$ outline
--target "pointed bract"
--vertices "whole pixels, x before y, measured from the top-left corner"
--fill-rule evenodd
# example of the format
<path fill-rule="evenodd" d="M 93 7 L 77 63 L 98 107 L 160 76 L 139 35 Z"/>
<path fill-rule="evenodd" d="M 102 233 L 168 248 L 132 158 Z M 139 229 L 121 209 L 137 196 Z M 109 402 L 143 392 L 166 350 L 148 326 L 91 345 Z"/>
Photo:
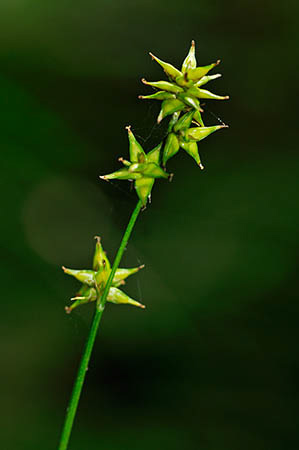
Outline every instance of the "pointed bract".
<path fill-rule="evenodd" d="M 109 174 L 100 176 L 101 179 L 106 180 L 116 179 L 125 180 L 136 180 L 142 177 L 142 176 L 140 173 L 136 172 L 129 171 L 129 170 L 124 168 Z"/>
<path fill-rule="evenodd" d="M 227 126 L 223 125 L 218 125 L 220 126 L 202 127 L 198 127 L 190 128 L 187 133 L 188 138 L 196 141 L 200 141 L 208 136 L 212 133 L 218 130 L 223 128 L 227 128 Z"/>
<path fill-rule="evenodd" d="M 142 304 L 134 300 L 128 296 L 123 292 L 117 288 L 115 287 L 111 287 L 108 294 L 107 299 L 110 302 L 116 304 L 127 304 L 139 307 L 143 309 L 146 307 Z"/>
<path fill-rule="evenodd" d="M 184 92 L 183 88 L 180 87 L 173 83 L 165 81 L 150 82 L 146 81 L 143 77 L 142 82 L 145 84 L 161 90 L 165 91 L 169 93 L 177 94 L 181 92 Z"/>
<path fill-rule="evenodd" d="M 193 69 L 188 70 L 187 75 L 188 79 L 193 81 L 196 82 L 198 81 L 204 76 L 212 69 L 220 63 L 220 60 L 219 60 L 215 63 L 213 63 L 209 65 L 200 67 L 197 67 Z"/>
<path fill-rule="evenodd" d="M 147 157 L 147 162 L 150 163 L 154 163 L 158 165 L 159 165 L 160 161 L 160 154 L 162 147 L 163 143 L 160 143 L 152 150 L 146 155 Z"/>
<path fill-rule="evenodd" d="M 222 76 L 221 74 L 216 74 L 212 75 L 207 75 L 203 77 L 197 82 L 195 84 L 196 87 L 199 87 L 208 83 L 208 82 L 218 78 Z"/>
<path fill-rule="evenodd" d="M 179 150 L 180 146 L 178 138 L 175 133 L 170 133 L 167 138 L 165 143 L 163 155 L 163 165 L 165 166 L 168 160 L 176 154 Z"/>
<path fill-rule="evenodd" d="M 79 281 L 89 286 L 94 286 L 95 284 L 95 275 L 94 271 L 90 270 L 81 270 L 69 269 L 62 266 L 63 272 L 74 277 Z"/>
<path fill-rule="evenodd" d="M 142 203 L 143 207 L 145 207 L 149 198 L 150 198 L 151 193 L 154 183 L 154 178 L 150 177 L 145 177 L 145 176 L 135 182 L 135 186 L 136 192 L 138 196 Z"/>
<path fill-rule="evenodd" d="M 200 126 L 204 127 L 204 123 L 203 122 L 200 110 L 196 110 L 198 111 L 195 111 L 193 118 Z"/>
<path fill-rule="evenodd" d="M 163 91 L 159 91 L 151 95 L 145 96 L 141 96 L 141 94 L 138 98 L 142 99 L 155 100 L 159 100 L 164 101 L 162 100 L 172 99 L 176 98 L 174 94 L 170 92 Z"/>
<path fill-rule="evenodd" d="M 180 144 L 181 147 L 194 159 L 201 169 L 203 169 L 200 158 L 198 150 L 197 143 L 193 141 L 186 142 L 182 141 Z"/>
<path fill-rule="evenodd" d="M 130 276 L 136 273 L 140 270 L 144 268 L 144 265 L 141 265 L 141 266 L 133 268 L 124 269 L 120 268 L 117 269 L 113 279 L 113 286 L 116 287 L 121 286 L 119 285 L 123 284 L 122 282 Z"/>
<path fill-rule="evenodd" d="M 151 57 L 162 67 L 167 76 L 174 80 L 179 76 L 183 75 L 182 74 L 180 71 L 170 64 L 165 62 L 161 60 L 155 56 L 150 52 Z"/>
<path fill-rule="evenodd" d="M 182 70 L 181 68 L 182 73 L 184 73 L 188 71 L 189 69 L 193 69 L 196 68 L 196 64 L 195 51 L 195 42 L 196 41 L 192 40 L 191 45 L 189 52 L 184 61 L 182 65 Z"/>
<path fill-rule="evenodd" d="M 102 246 L 100 237 L 97 236 L 95 237 L 96 241 L 96 246 L 93 261 L 93 270 L 97 272 L 97 271 L 105 269 L 106 270 L 110 270 L 110 263 Z"/>
<path fill-rule="evenodd" d="M 145 153 L 142 147 L 136 139 L 132 131 L 130 126 L 127 126 L 126 128 L 128 132 L 129 144 L 129 148 L 130 158 L 131 162 L 142 163 L 144 163 L 146 159 Z"/>
<path fill-rule="evenodd" d="M 194 89 L 198 89 L 199 93 L 198 94 L 198 98 L 207 99 L 224 100 L 230 99 L 229 98 L 229 96 L 221 96 L 214 94 L 207 90 L 201 89 L 196 88 Z"/>

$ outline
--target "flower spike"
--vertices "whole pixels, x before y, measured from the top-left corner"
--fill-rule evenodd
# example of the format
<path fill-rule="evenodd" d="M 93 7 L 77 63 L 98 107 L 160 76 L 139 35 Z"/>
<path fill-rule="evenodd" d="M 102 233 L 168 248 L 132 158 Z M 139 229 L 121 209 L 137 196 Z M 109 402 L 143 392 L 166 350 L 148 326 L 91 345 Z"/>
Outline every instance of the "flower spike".
<path fill-rule="evenodd" d="M 170 64 L 163 61 L 158 58 L 150 52 L 149 51 L 150 56 L 161 66 L 168 77 L 174 80 L 182 75 L 182 72 L 180 71 Z"/>
<path fill-rule="evenodd" d="M 159 123 L 166 117 L 175 113 L 188 112 L 190 108 L 200 112 L 200 99 L 227 100 L 229 96 L 220 96 L 199 88 L 212 80 L 219 78 L 221 74 L 207 75 L 209 71 L 219 64 L 221 60 L 218 60 L 214 63 L 204 66 L 197 66 L 195 54 L 195 42 L 192 41 L 189 51 L 182 65 L 181 71 L 170 64 L 163 61 L 158 58 L 151 53 L 152 58 L 161 66 L 168 77 L 169 81 L 165 81 L 149 82 L 142 78 L 142 82 L 160 91 L 157 93 L 145 96 L 138 96 L 142 99 L 153 99 L 162 101 L 162 106 L 157 121 Z M 200 126 L 204 126 L 201 116 L 199 112 L 194 118 Z"/>
<path fill-rule="evenodd" d="M 93 270 L 75 270 L 62 267 L 65 273 L 74 277 L 83 284 L 76 296 L 71 298 L 72 302 L 71 306 L 66 306 L 65 309 L 68 314 L 77 307 L 90 302 L 99 301 L 103 292 L 111 271 L 110 263 L 102 247 L 100 238 L 96 235 L 96 246 L 93 259 Z M 125 283 L 125 279 L 141 270 L 145 266 L 143 265 L 138 267 L 125 269 L 119 268 L 117 269 L 113 279 L 112 286 L 109 291 L 107 301 L 116 304 L 128 304 L 142 308 L 145 308 L 145 306 L 129 297 L 118 288 Z"/>
<path fill-rule="evenodd" d="M 142 202 L 143 206 L 145 207 L 150 196 L 153 185 L 156 178 L 170 179 L 170 174 L 166 173 L 159 165 L 161 148 L 163 144 L 160 144 L 147 154 L 146 154 L 141 146 L 136 139 L 130 127 L 126 127 L 128 133 L 129 141 L 130 161 L 127 161 L 122 158 L 118 158 L 126 167 L 110 174 L 99 177 L 105 180 L 113 179 L 134 180 L 136 192 Z"/>

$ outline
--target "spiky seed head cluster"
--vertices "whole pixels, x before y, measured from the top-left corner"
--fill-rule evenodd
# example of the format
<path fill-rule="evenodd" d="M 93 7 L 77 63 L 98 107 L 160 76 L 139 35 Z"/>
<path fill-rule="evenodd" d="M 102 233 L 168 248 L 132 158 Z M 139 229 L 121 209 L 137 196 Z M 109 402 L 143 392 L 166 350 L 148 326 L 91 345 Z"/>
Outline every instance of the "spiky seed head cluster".
<path fill-rule="evenodd" d="M 220 61 L 206 66 L 197 67 L 195 55 L 195 44 L 193 40 L 190 49 L 184 61 L 180 70 L 151 54 L 152 58 L 160 64 L 168 77 L 168 81 L 149 82 L 143 79 L 143 83 L 159 90 L 150 96 L 138 96 L 143 99 L 153 99 L 162 101 L 161 109 L 157 120 L 159 124 L 167 116 L 172 116 L 168 126 L 168 133 L 161 143 L 148 153 L 144 151 L 132 132 L 130 127 L 127 127 L 129 142 L 129 148 L 130 160 L 119 158 L 124 167 L 117 171 L 100 177 L 105 180 L 119 179 L 133 181 L 138 196 L 144 208 L 150 197 L 155 178 L 162 178 L 171 180 L 173 174 L 168 174 L 165 170 L 166 163 L 181 149 L 185 150 L 196 162 L 203 169 L 199 154 L 197 143 L 212 133 L 227 126 L 219 125 L 206 127 L 203 122 L 201 114 L 203 111 L 200 103 L 201 99 L 212 99 L 221 100 L 228 99 L 228 96 L 219 96 L 201 88 L 205 84 L 221 76 L 220 74 L 207 75 L 210 70 L 218 65 Z M 100 238 L 97 238 L 92 270 L 78 270 L 63 268 L 64 272 L 74 277 L 81 282 L 82 286 L 77 295 L 72 298 L 73 302 L 71 306 L 65 308 L 68 313 L 78 306 L 95 301 L 99 302 L 103 293 L 111 271 L 110 263 L 101 245 Z M 117 269 L 106 301 L 118 304 L 128 304 L 144 308 L 142 304 L 132 299 L 119 289 L 120 285 L 124 284 L 126 278 L 140 270 L 143 266 L 129 269 Z"/>
<path fill-rule="evenodd" d="M 190 49 L 184 61 L 180 70 L 156 57 L 151 53 L 152 58 L 159 63 L 168 77 L 168 81 L 149 82 L 142 78 L 143 83 L 151 86 L 158 91 L 151 95 L 138 97 L 144 99 L 153 99 L 162 101 L 161 109 L 157 120 L 158 124 L 166 117 L 172 115 L 169 125 L 166 138 L 155 148 L 146 154 L 128 126 L 130 161 L 119 158 L 125 167 L 115 172 L 100 177 L 105 180 L 117 179 L 134 181 L 136 191 L 144 207 L 150 195 L 155 179 L 160 178 L 170 179 L 173 177 L 164 171 L 167 161 L 181 149 L 185 150 L 203 170 L 197 143 L 216 131 L 228 127 L 225 125 L 205 126 L 201 114 L 203 110 L 200 103 L 201 99 L 209 99 L 224 100 L 230 98 L 226 96 L 220 96 L 201 88 L 205 84 L 221 76 L 221 74 L 207 75 L 209 71 L 219 64 L 221 60 L 206 66 L 197 66 L 195 55 L 195 44 L 193 40 Z"/>
<path fill-rule="evenodd" d="M 198 149 L 197 143 L 212 133 L 222 128 L 226 128 L 228 125 L 205 126 L 201 114 L 203 110 L 200 103 L 202 99 L 226 100 L 230 97 L 217 95 L 201 87 L 211 81 L 220 77 L 222 74 L 207 75 L 209 71 L 219 64 L 220 60 L 206 66 L 201 66 L 197 67 L 197 63 L 195 55 L 195 42 L 192 41 L 190 49 L 184 61 L 180 70 L 156 57 L 151 53 L 152 58 L 161 66 L 168 77 L 168 81 L 149 82 L 142 78 L 143 83 L 151 86 L 155 89 L 159 89 L 156 93 L 146 96 L 138 96 L 142 99 L 154 99 L 162 101 L 161 109 L 157 119 L 158 124 L 167 116 L 172 115 L 169 128 L 169 133 L 166 139 L 163 153 L 162 162 L 164 167 L 169 159 L 177 153 L 180 148 L 184 150 L 194 159 L 201 169 L 203 169 Z M 191 127 L 192 123 L 196 127 Z"/>
<path fill-rule="evenodd" d="M 78 306 L 95 301 L 99 301 L 103 293 L 111 271 L 111 266 L 106 254 L 103 249 L 100 238 L 97 235 L 96 240 L 96 245 L 93 260 L 92 270 L 79 269 L 79 270 L 65 268 L 64 265 L 62 268 L 65 273 L 74 277 L 83 284 L 77 294 L 71 300 L 73 301 L 71 305 L 65 307 L 66 312 L 69 313 Z M 124 285 L 126 278 L 136 273 L 145 266 L 143 265 L 138 267 L 125 269 L 121 268 L 117 269 L 113 279 L 112 285 L 107 296 L 107 301 L 116 304 L 127 304 L 143 308 L 145 308 L 145 306 L 131 298 L 118 288 L 119 286 Z"/>
<path fill-rule="evenodd" d="M 226 100 L 230 96 L 220 96 L 201 88 L 205 84 L 212 80 L 219 78 L 222 74 L 207 75 L 209 71 L 219 64 L 220 60 L 206 66 L 201 66 L 197 67 L 197 63 L 195 55 L 195 42 L 192 41 L 190 49 L 182 65 L 181 70 L 179 70 L 170 64 L 163 61 L 151 53 L 151 57 L 162 67 L 169 80 L 167 81 L 148 82 L 143 77 L 142 82 L 159 90 L 153 94 L 146 96 L 138 96 L 142 99 L 154 99 L 162 101 L 161 109 L 157 121 L 159 123 L 166 117 L 177 112 L 185 112 L 191 109 L 194 110 L 194 115 L 193 120 L 204 127 L 201 115 L 202 110 L 200 106 L 200 100 L 205 99 Z"/>
<path fill-rule="evenodd" d="M 129 142 L 129 147 L 130 161 L 120 158 L 119 161 L 123 163 L 125 167 L 115 172 L 99 177 L 105 180 L 117 179 L 134 181 L 135 189 L 144 207 L 146 205 L 147 201 L 150 196 L 153 185 L 156 178 L 171 179 L 171 174 L 166 173 L 160 166 L 160 154 L 162 146 L 162 142 L 147 154 L 146 154 L 140 144 L 136 139 L 132 131 L 130 126 L 127 127 Z"/>

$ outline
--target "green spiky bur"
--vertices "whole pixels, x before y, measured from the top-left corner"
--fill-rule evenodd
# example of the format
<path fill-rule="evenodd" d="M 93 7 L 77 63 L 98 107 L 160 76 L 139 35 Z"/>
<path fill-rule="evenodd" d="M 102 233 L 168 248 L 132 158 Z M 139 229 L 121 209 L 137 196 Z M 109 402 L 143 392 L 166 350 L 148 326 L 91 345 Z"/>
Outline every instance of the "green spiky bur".
<path fill-rule="evenodd" d="M 146 96 L 139 96 L 139 98 L 146 99 L 154 99 L 162 101 L 161 110 L 158 116 L 157 122 L 160 123 L 164 118 L 177 112 L 187 112 L 190 108 L 199 111 L 194 118 L 197 122 L 199 126 L 204 126 L 200 113 L 200 104 L 199 99 L 208 99 L 221 100 L 228 99 L 228 96 L 220 96 L 212 93 L 206 90 L 200 89 L 200 86 L 204 85 L 210 81 L 220 77 L 222 74 L 207 75 L 209 71 L 219 64 L 220 60 L 205 66 L 197 66 L 195 55 L 195 42 L 192 41 L 189 51 L 182 65 L 181 70 L 176 69 L 174 66 L 159 59 L 151 53 L 152 58 L 161 66 L 168 77 L 169 81 L 165 81 L 149 82 L 142 78 L 143 83 L 151 86 L 160 90 L 158 93 Z"/>
<path fill-rule="evenodd" d="M 160 154 L 162 143 L 146 154 L 140 144 L 136 139 L 130 127 L 127 127 L 129 142 L 129 146 L 130 162 L 119 157 L 119 161 L 123 163 L 125 167 L 117 171 L 100 177 L 105 180 L 117 179 L 126 180 L 133 180 L 134 182 L 136 192 L 141 201 L 143 206 L 145 207 L 150 196 L 153 185 L 156 178 L 170 179 L 171 175 L 165 172 L 160 166 Z"/>
<path fill-rule="evenodd" d="M 95 301 L 99 301 L 103 292 L 111 271 L 110 263 L 105 252 L 104 251 L 99 237 L 96 237 L 96 246 L 93 261 L 93 270 L 77 270 L 65 268 L 64 265 L 62 268 L 65 273 L 74 277 L 83 284 L 76 296 L 71 299 L 73 302 L 71 306 L 65 307 L 66 312 L 69 313 L 78 306 Z M 138 267 L 125 269 L 121 268 L 117 269 L 113 279 L 112 286 L 109 291 L 107 301 L 116 304 L 127 304 L 143 308 L 145 308 L 145 306 L 131 298 L 119 289 L 119 286 L 123 285 L 128 277 L 136 273 L 145 266 L 143 265 Z"/>

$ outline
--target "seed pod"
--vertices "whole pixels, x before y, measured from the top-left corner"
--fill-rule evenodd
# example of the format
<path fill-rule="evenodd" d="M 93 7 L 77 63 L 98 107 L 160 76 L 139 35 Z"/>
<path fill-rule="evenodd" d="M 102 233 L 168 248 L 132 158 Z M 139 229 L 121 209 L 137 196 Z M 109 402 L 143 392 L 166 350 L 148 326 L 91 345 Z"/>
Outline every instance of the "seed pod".
<path fill-rule="evenodd" d="M 107 301 L 117 304 L 128 304 L 139 307 L 143 309 L 146 307 L 142 304 L 134 300 L 128 296 L 123 292 L 117 288 L 115 287 L 111 287 L 110 289 L 107 297 Z"/>
<path fill-rule="evenodd" d="M 195 82 L 199 81 L 202 77 L 206 75 L 209 71 L 220 63 L 220 60 L 218 60 L 218 61 L 209 65 L 200 67 L 197 67 L 193 69 L 188 70 L 187 75 L 189 80 L 191 80 Z"/>
<path fill-rule="evenodd" d="M 197 143 L 193 141 L 187 142 L 182 141 L 181 143 L 180 141 L 180 146 L 193 158 L 200 167 L 202 170 L 203 168 L 200 158 L 198 150 Z"/>
<path fill-rule="evenodd" d="M 150 163 L 150 162 L 159 165 L 160 161 L 160 152 L 163 144 L 162 142 L 159 144 L 145 156 L 147 157 L 147 162 Z"/>
<path fill-rule="evenodd" d="M 178 120 L 174 126 L 174 130 L 176 133 L 181 130 L 189 128 L 191 126 L 192 120 L 195 112 L 193 109 L 185 114 Z"/>
<path fill-rule="evenodd" d="M 177 99 L 174 99 L 170 100 L 166 100 L 162 102 L 161 109 L 156 123 L 160 123 L 165 117 L 174 113 L 178 111 L 182 111 L 185 107 L 185 104 L 181 101 Z"/>
<path fill-rule="evenodd" d="M 139 143 L 136 139 L 132 131 L 130 126 L 127 126 L 126 128 L 128 132 L 130 158 L 131 162 L 142 163 L 146 160 L 145 152 Z"/>
<path fill-rule="evenodd" d="M 187 134 L 188 138 L 196 141 L 200 141 L 208 136 L 212 133 L 218 130 L 223 128 L 227 128 L 227 126 L 225 125 L 218 125 L 220 126 L 202 127 L 198 127 L 190 128 L 187 132 Z"/>
<path fill-rule="evenodd" d="M 142 99 L 155 100 L 164 100 L 176 98 L 175 95 L 175 94 L 168 92 L 164 91 L 160 91 L 151 95 L 145 96 L 141 96 L 141 94 L 138 98 Z"/>
<path fill-rule="evenodd" d="M 106 175 L 100 176 L 101 179 L 108 180 L 112 179 L 129 180 L 136 180 L 142 177 L 142 176 L 140 173 L 136 172 L 135 173 L 124 168 Z"/>
<path fill-rule="evenodd" d="M 207 75 L 203 77 L 197 82 L 195 84 L 196 87 L 199 87 L 208 83 L 208 82 L 218 78 L 222 76 L 221 74 L 216 74 L 212 75 Z"/>
<path fill-rule="evenodd" d="M 155 56 L 150 52 L 151 57 L 162 67 L 167 76 L 174 80 L 179 76 L 183 74 L 182 73 L 172 65 L 161 60 Z"/>
<path fill-rule="evenodd" d="M 198 111 L 195 111 L 193 118 L 196 122 L 199 122 L 197 123 L 201 125 L 200 126 L 204 127 L 204 124 L 202 119 L 200 110 L 196 110 Z"/>
<path fill-rule="evenodd" d="M 96 242 L 96 246 L 93 261 L 93 270 L 97 272 L 100 270 L 106 270 L 110 271 L 110 263 L 103 248 L 101 244 L 101 241 L 99 236 L 95 236 Z"/>
<path fill-rule="evenodd" d="M 198 87 L 194 87 L 193 89 L 192 87 L 194 94 L 192 95 L 196 95 L 195 94 L 196 89 L 197 91 L 196 97 L 204 99 L 210 99 L 221 100 L 225 100 L 229 99 L 229 96 L 221 96 L 214 94 L 207 90 L 196 88 Z"/>
<path fill-rule="evenodd" d="M 94 271 L 92 270 L 79 270 L 69 269 L 62 266 L 63 272 L 74 277 L 79 281 L 89 286 L 94 287 L 95 285 L 95 280 Z"/>
<path fill-rule="evenodd" d="M 149 198 L 150 197 L 154 182 L 154 178 L 150 177 L 146 177 L 144 176 L 140 179 L 135 181 L 135 189 L 138 196 L 141 201 L 143 206 L 145 207 Z"/>
<path fill-rule="evenodd" d="M 144 268 L 144 265 L 141 265 L 141 266 L 133 268 L 125 269 L 120 269 L 122 268 L 117 269 L 113 279 L 113 287 L 117 287 L 121 285 L 124 280 L 130 276 L 136 273 L 143 268 Z"/>
<path fill-rule="evenodd" d="M 181 69 L 183 73 L 187 72 L 190 69 L 195 69 L 197 64 L 195 56 L 195 42 L 196 41 L 192 40 L 191 45 L 189 52 L 182 65 L 182 69 Z"/>
<path fill-rule="evenodd" d="M 145 84 L 161 90 L 166 91 L 170 93 L 177 94 L 180 92 L 183 92 L 183 89 L 175 84 L 170 82 L 165 81 L 149 82 L 147 81 L 143 78 L 141 81 Z"/>
<path fill-rule="evenodd" d="M 178 151 L 180 147 L 179 141 L 177 136 L 173 133 L 170 133 L 167 138 L 166 141 L 164 148 L 163 155 L 163 165 L 165 166 L 168 160 L 175 155 Z"/>
<path fill-rule="evenodd" d="M 137 194 L 141 200 L 144 207 L 145 206 L 146 206 L 147 201 L 151 194 L 151 192 L 154 182 L 154 178 L 150 177 L 143 176 L 141 179 L 135 181 L 135 187 Z M 159 165 L 160 159 L 160 152 L 162 147 L 162 143 L 161 143 L 157 146 L 146 155 L 147 157 L 147 163 L 153 163 L 157 165 Z"/>

